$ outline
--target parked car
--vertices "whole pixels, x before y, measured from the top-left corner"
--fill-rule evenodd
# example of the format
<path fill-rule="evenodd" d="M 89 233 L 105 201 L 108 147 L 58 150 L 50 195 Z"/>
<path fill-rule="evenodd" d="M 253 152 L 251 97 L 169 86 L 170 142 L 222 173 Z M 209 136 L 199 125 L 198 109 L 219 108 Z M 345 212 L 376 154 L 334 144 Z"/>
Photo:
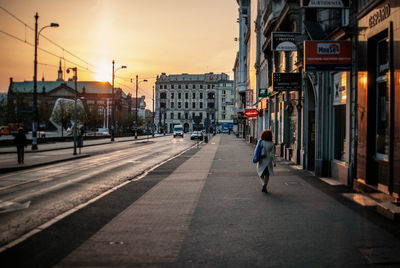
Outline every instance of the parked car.
<path fill-rule="evenodd" d="M 183 139 L 184 135 L 183 126 L 181 125 L 175 125 L 174 128 L 173 135 L 174 139 L 176 136 L 181 136 Z"/>
<path fill-rule="evenodd" d="M 110 135 L 109 130 L 108 128 L 98 128 L 96 132 L 95 131 L 95 135 L 100 136 L 106 136 Z"/>
<path fill-rule="evenodd" d="M 202 132 L 200 131 L 194 131 L 191 136 L 191 140 L 203 140 L 204 136 Z"/>

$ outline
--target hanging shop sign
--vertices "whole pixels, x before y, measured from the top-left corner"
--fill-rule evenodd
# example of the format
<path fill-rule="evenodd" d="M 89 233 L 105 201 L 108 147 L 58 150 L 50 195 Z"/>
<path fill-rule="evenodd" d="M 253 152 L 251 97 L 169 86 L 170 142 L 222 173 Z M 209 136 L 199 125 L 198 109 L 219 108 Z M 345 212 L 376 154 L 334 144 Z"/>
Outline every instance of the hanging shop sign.
<path fill-rule="evenodd" d="M 350 0 L 301 0 L 300 5 L 301 7 L 310 8 L 350 8 Z"/>
<path fill-rule="evenodd" d="M 271 34 L 272 46 L 272 50 L 277 51 L 297 51 L 297 47 L 296 42 L 301 37 L 301 33 L 289 32 L 272 32 Z"/>
<path fill-rule="evenodd" d="M 352 45 L 351 41 L 304 41 L 304 52 L 305 71 L 347 71 L 351 70 L 352 66 Z"/>
<path fill-rule="evenodd" d="M 259 98 L 264 98 L 268 97 L 268 89 L 266 88 L 260 88 L 259 91 Z"/>
<path fill-rule="evenodd" d="M 246 109 L 244 113 L 245 116 L 248 117 L 257 117 L 258 115 L 259 114 L 257 109 Z"/>
<path fill-rule="evenodd" d="M 301 73 L 273 73 L 273 91 L 297 91 L 301 89 L 302 77 Z"/>

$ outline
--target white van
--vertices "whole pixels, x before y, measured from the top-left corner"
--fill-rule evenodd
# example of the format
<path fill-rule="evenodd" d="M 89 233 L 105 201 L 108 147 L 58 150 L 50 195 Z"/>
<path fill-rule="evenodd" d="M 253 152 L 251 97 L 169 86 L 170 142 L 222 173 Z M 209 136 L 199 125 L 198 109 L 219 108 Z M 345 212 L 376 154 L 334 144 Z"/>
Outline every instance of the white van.
<path fill-rule="evenodd" d="M 183 126 L 181 125 L 175 125 L 174 128 L 173 135 L 174 139 L 176 136 L 181 136 L 182 138 L 184 137 Z"/>

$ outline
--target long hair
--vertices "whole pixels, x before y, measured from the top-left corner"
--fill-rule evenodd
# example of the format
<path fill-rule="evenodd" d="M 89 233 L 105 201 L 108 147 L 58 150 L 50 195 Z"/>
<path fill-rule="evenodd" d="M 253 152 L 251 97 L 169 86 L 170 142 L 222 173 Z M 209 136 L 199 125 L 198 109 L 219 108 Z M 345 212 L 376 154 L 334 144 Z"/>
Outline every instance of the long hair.
<path fill-rule="evenodd" d="M 260 139 L 263 140 L 268 141 L 272 141 L 272 131 L 268 129 L 268 130 L 266 129 L 264 130 L 263 130 L 260 136 Z"/>

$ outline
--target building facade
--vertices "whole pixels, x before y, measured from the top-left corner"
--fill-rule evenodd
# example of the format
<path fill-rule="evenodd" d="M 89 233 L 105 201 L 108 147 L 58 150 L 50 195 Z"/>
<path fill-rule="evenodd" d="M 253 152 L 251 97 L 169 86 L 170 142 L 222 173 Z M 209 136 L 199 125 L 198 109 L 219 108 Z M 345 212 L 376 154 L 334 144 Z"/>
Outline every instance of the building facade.
<path fill-rule="evenodd" d="M 228 75 L 223 73 L 219 74 L 210 73 L 202 74 L 191 74 L 167 75 L 163 73 L 156 79 L 155 92 L 155 124 L 158 131 L 169 133 L 173 131 L 174 125 L 182 125 L 185 132 L 204 129 L 211 132 L 215 131 L 218 124 L 218 113 L 217 104 L 218 106 L 217 88 L 225 89 L 224 83 L 232 83 L 229 79 Z"/>
<path fill-rule="evenodd" d="M 64 81 L 60 64 L 58 72 L 58 79 L 55 81 L 46 81 L 43 79 L 37 82 L 37 99 L 39 122 L 39 126 L 43 129 L 52 128 L 49 120 L 54 105 L 59 98 L 70 99 L 80 98 L 84 105 L 89 128 L 110 128 L 111 121 L 113 96 L 111 84 L 107 82 L 87 81 L 77 81 L 77 90 L 75 90 L 75 81 Z M 31 125 L 32 117 L 33 93 L 34 81 L 15 82 L 11 77 L 7 96 L 9 109 L 8 113 L 9 115 L 8 122 L 22 122 L 28 130 Z M 121 88 L 114 88 L 115 116 L 116 124 L 118 128 L 129 128 L 133 123 L 133 116 L 136 111 L 136 103 L 138 103 L 138 115 L 144 117 L 145 105 L 144 97 L 138 98 L 137 102 L 129 93 L 127 96 Z"/>
<path fill-rule="evenodd" d="M 396 41 L 399 35 L 399 0 L 371 1 L 373 0 L 332 2 L 329 8 L 318 2 L 307 2 L 309 6 L 301 6 L 300 1 L 282 0 L 267 1 L 260 0 L 238 1 L 240 13 L 244 8 L 251 8 L 246 14 L 251 16 L 251 23 L 247 28 L 256 34 L 256 46 L 252 45 L 251 33 L 245 36 L 246 59 L 249 61 L 255 51 L 256 87 L 252 82 L 251 62 L 247 62 L 247 83 L 246 91 L 253 93 L 259 114 L 257 118 L 257 134 L 267 128 L 273 131 L 274 140 L 277 145 L 277 154 L 283 158 L 302 165 L 304 169 L 314 171 L 317 176 L 333 178 L 347 185 L 352 185 L 356 188 L 371 188 L 385 193 L 395 199 L 399 197 L 400 187 L 400 110 L 394 108 L 400 104 L 400 81 L 398 56 L 400 45 Z M 279 90 L 274 86 L 280 83 L 274 80 L 274 74 L 280 73 L 291 74 L 300 73 L 301 87 L 294 89 Z M 311 44 L 322 49 L 317 52 L 320 58 L 330 61 L 323 54 L 340 54 L 342 58 L 335 64 L 321 62 L 314 69 L 309 67 L 311 54 L 306 50 Z M 294 49 L 277 49 L 272 33 L 295 33 L 292 42 Z M 234 64 L 235 84 L 236 94 L 240 96 L 240 52 L 243 45 L 239 43 L 239 52 Z M 250 129 L 245 136 L 250 142 L 254 131 Z M 334 45 L 339 50 L 322 50 L 329 45 Z M 251 15 L 256 1 L 258 16 Z M 350 56 L 342 56 L 342 51 L 349 51 Z M 247 126 L 252 128 L 252 123 L 247 120 Z M 239 108 L 235 118 L 241 115 Z M 262 90 L 266 95 L 259 95 Z"/>
<path fill-rule="evenodd" d="M 357 179 L 355 185 L 359 187 L 367 186 L 388 194 L 398 199 L 400 194 L 400 111 L 399 107 L 400 103 L 400 45 L 398 41 L 400 34 L 400 0 L 390 1 L 358 1 L 356 8 L 356 16 L 358 24 L 357 47 L 358 52 L 356 56 L 358 61 L 357 71 L 358 101 L 357 117 L 358 121 L 358 142 L 356 158 L 357 162 Z"/>

